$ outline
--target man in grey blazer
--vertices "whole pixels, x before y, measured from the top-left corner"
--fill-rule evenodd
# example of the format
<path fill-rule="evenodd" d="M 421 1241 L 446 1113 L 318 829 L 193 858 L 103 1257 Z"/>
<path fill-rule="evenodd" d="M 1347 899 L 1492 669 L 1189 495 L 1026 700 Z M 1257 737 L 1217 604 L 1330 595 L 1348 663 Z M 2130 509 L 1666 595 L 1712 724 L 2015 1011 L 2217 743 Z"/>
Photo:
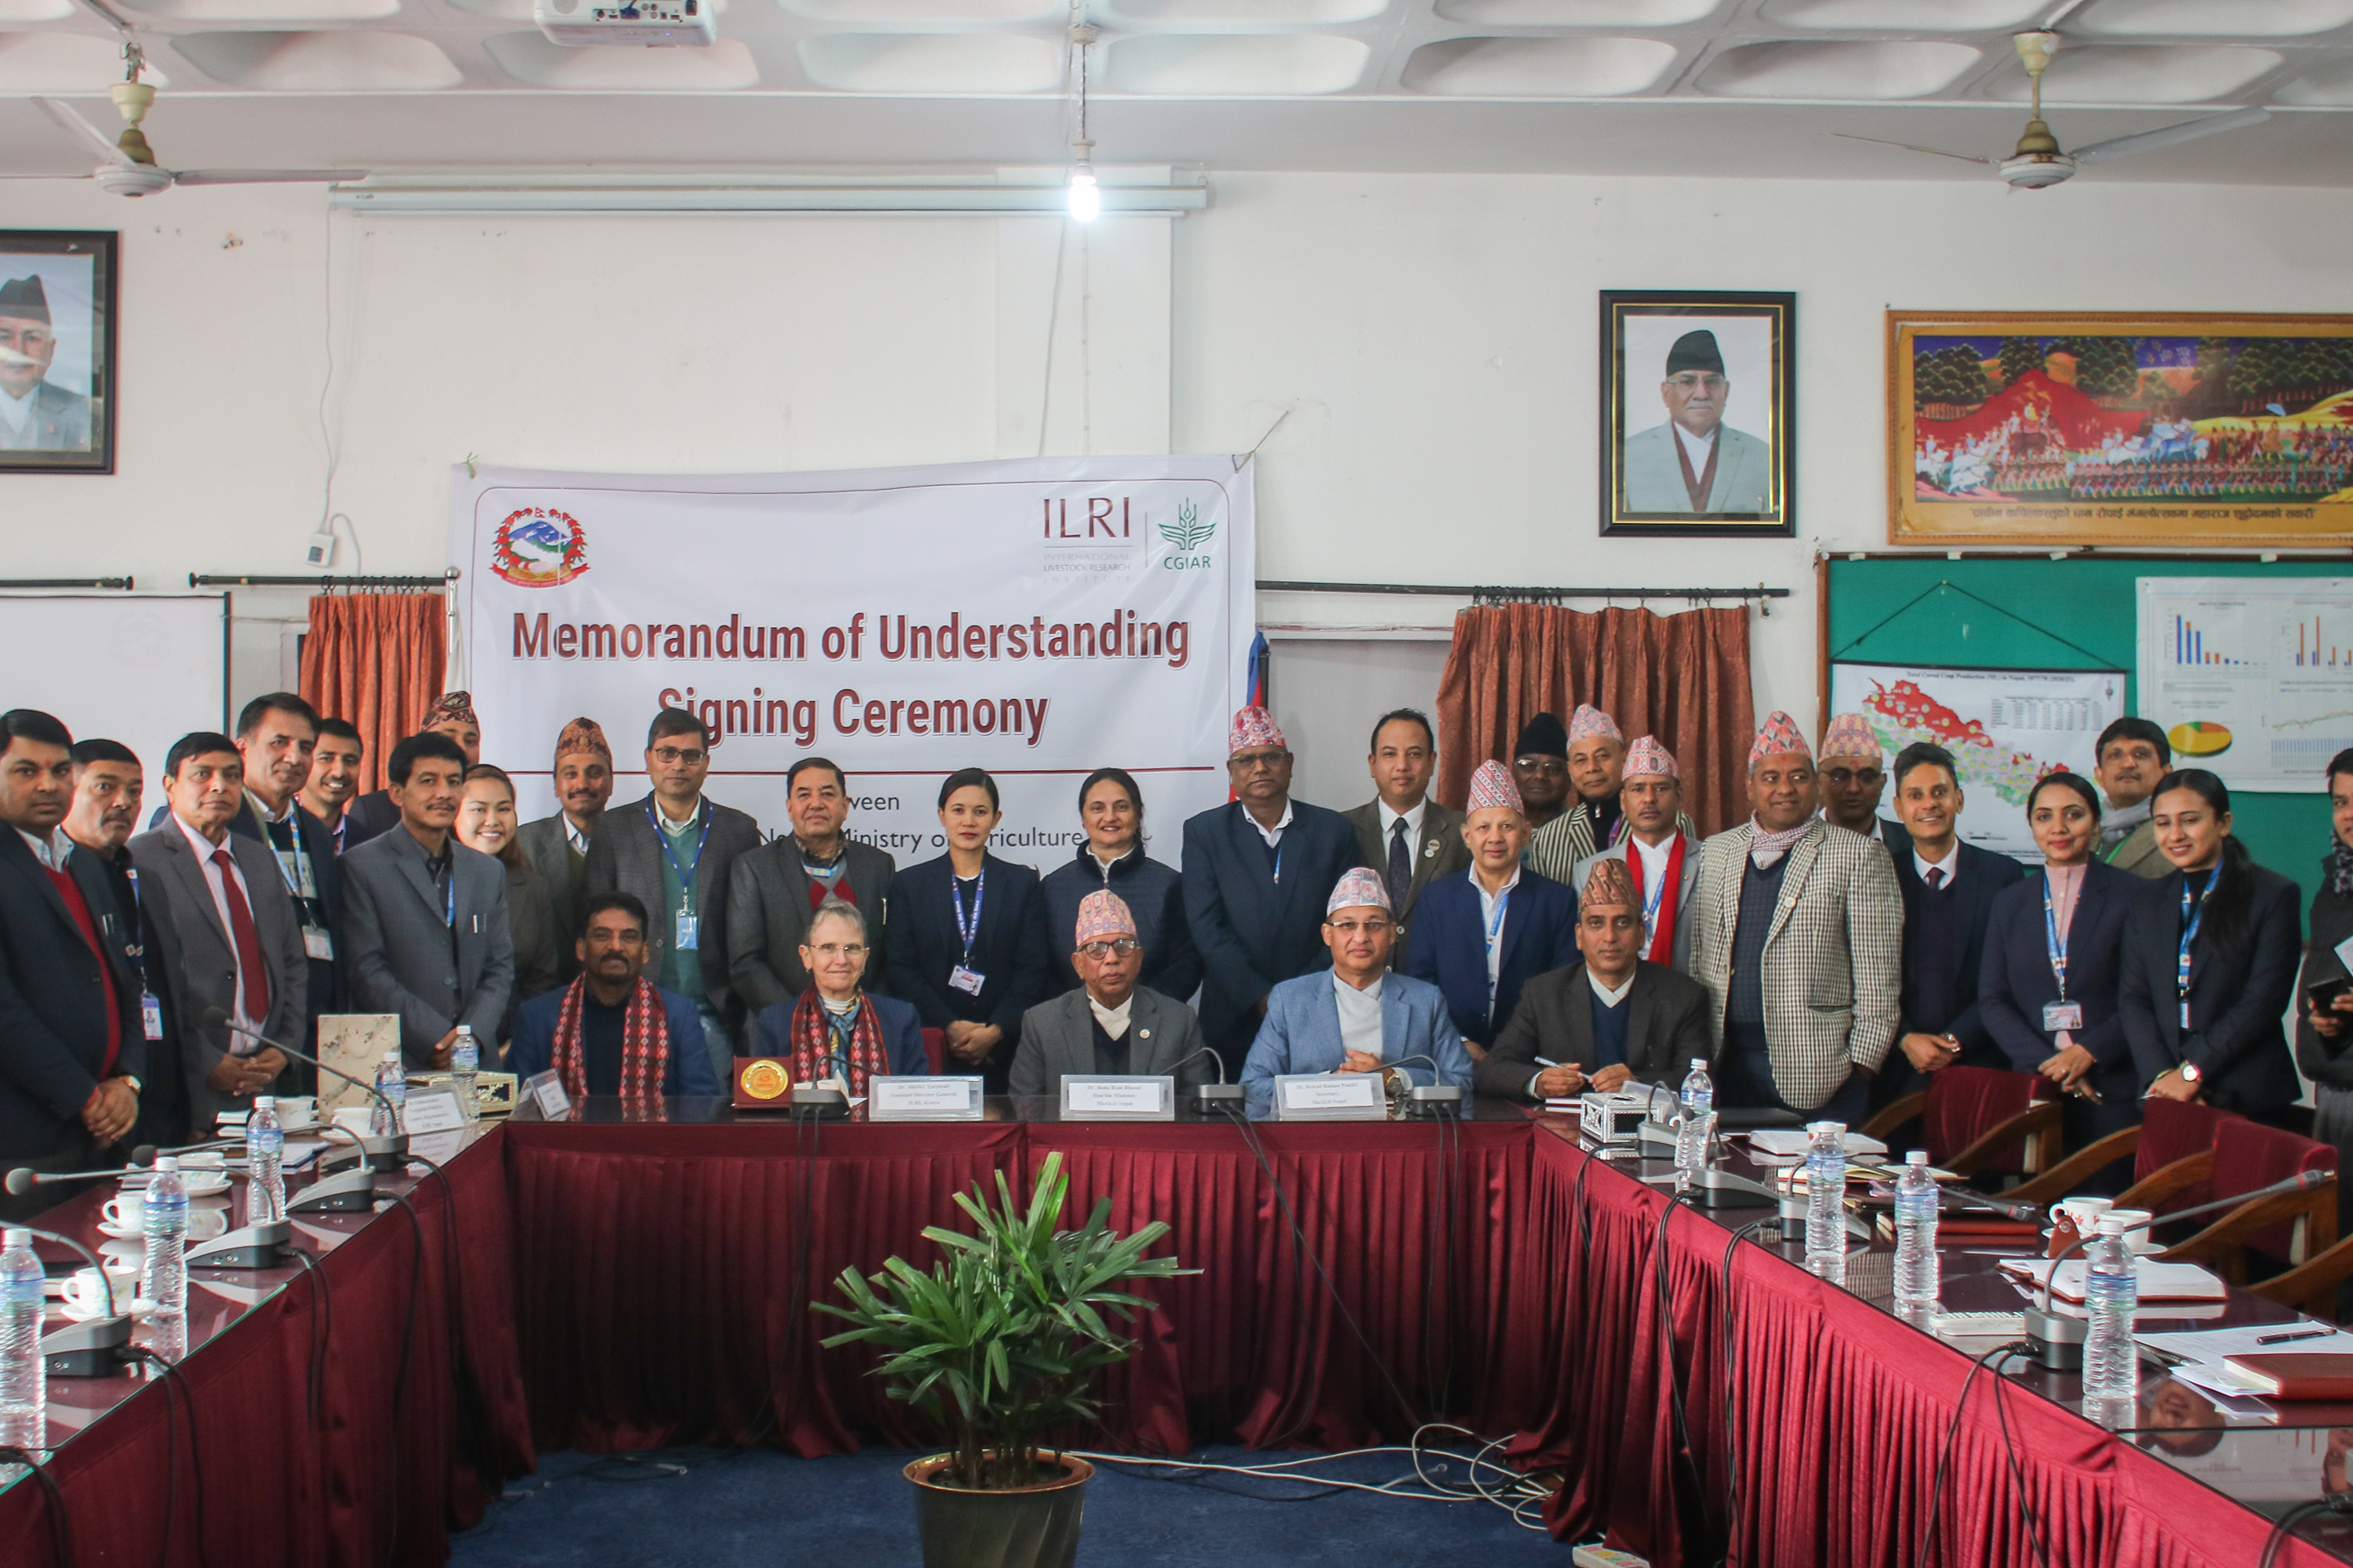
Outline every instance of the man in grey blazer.
<path fill-rule="evenodd" d="M 732 871 L 737 858 L 761 843 L 758 824 L 749 815 L 707 800 L 702 790 L 711 764 L 709 728 L 683 709 L 664 709 L 650 724 L 644 759 L 652 790 L 645 798 L 606 812 L 589 847 L 586 875 L 587 894 L 626 890 L 639 899 L 652 918 L 645 977 L 696 1001 L 718 1082 L 732 1081 L 736 1037 L 744 1015 L 729 976 L 728 919 Z"/>
<path fill-rule="evenodd" d="M 58 347 L 42 279 L 37 273 L 0 282 L 0 450 L 89 450 L 91 444 L 90 404 L 88 397 L 45 380 Z"/>
<path fill-rule="evenodd" d="M 1689 974 L 1694 889 L 1699 874 L 1700 845 L 1682 810 L 1679 768 L 1673 757 L 1653 736 L 1640 736 L 1625 754 L 1619 797 L 1626 832 L 1616 845 L 1577 861 L 1571 875 L 1580 898 L 1599 860 L 1627 861 L 1641 900 L 1645 931 L 1644 958 Z"/>
<path fill-rule="evenodd" d="M 1770 443 L 1722 424 L 1731 387 L 1714 332 L 1702 328 L 1682 335 L 1669 351 L 1660 391 L 1669 416 L 1665 423 L 1624 437 L 1619 483 L 1626 511 L 1684 514 L 1764 513 L 1773 510 Z"/>
<path fill-rule="evenodd" d="M 450 830 L 462 797 L 466 753 L 448 737 L 427 731 L 406 738 L 395 747 L 386 763 L 389 795 L 400 816 L 393 828 L 349 850 L 340 860 L 350 984 L 357 1011 L 398 1016 L 404 1059 L 412 1070 L 447 1070 L 458 1025 L 468 1024 L 485 1055 L 494 1050 L 516 975 L 505 893 L 505 868 L 494 858 L 458 843 Z"/>
<path fill-rule="evenodd" d="M 1752 821 L 1705 840 L 1695 896 L 1692 975 L 1710 990 L 1710 1026 L 1721 1041 L 1718 1103 L 1726 1108 L 1783 1109 L 1853 1125 L 1867 1115 L 1871 1080 L 1893 1044 L 1900 1016 L 1903 902 L 1890 858 L 1879 846 L 1813 816 L 1817 786 L 1810 752 L 1790 716 L 1776 710 L 1760 729 L 1747 761 Z"/>
<path fill-rule="evenodd" d="M 1467 871 L 1471 858 L 1462 835 L 1463 815 L 1430 797 L 1427 791 L 1438 761 L 1434 728 L 1427 716 L 1413 709 L 1398 709 L 1381 716 L 1373 732 L 1367 765 L 1377 788 L 1377 799 L 1343 813 L 1355 829 L 1363 863 L 1380 871 L 1397 912 L 1398 933 L 1394 952 L 1406 952 L 1412 910 L 1423 889 L 1433 879 Z"/>
<path fill-rule="evenodd" d="M 228 830 L 229 820 L 245 805 L 243 763 L 227 736 L 200 732 L 180 739 L 167 753 L 163 782 L 169 812 L 161 826 L 128 840 L 142 911 L 152 923 L 164 968 L 178 978 L 175 1010 L 181 1038 L 159 1047 L 153 1070 L 183 1073 L 192 1135 L 207 1135 L 219 1111 L 245 1110 L 256 1093 L 269 1092 L 289 1064 L 285 1056 L 226 1028 L 206 1029 L 195 1021 L 216 1005 L 245 1027 L 308 1050 L 308 986 L 310 975 L 299 913 L 269 846 Z"/>
<path fill-rule="evenodd" d="M 887 988 L 888 892 L 896 873 L 895 858 L 878 847 L 850 840 L 844 830 L 849 805 L 845 775 L 837 764 L 823 757 L 803 757 L 787 774 L 787 809 L 793 831 L 740 855 L 731 874 L 727 931 L 731 983 L 747 1012 L 755 1015 L 778 1002 L 795 1000 L 816 983 L 799 956 L 814 911 L 829 898 L 848 902 L 859 910 L 867 928 L 867 957 L 861 985 L 870 992 Z"/>
<path fill-rule="evenodd" d="M 2169 876 L 2176 868 L 2159 851 L 2151 817 L 2152 796 L 2157 784 L 2170 766 L 2170 745 L 2162 729 L 2147 719 L 2127 716 L 2110 722 L 2096 742 L 2094 777 L 2104 795 L 2099 856 L 2106 864 L 2152 879 Z"/>
<path fill-rule="evenodd" d="M 1132 911 L 1118 895 L 1099 889 L 1080 901 L 1071 963 L 1083 985 L 1027 1010 L 1023 1016 L 1018 1050 L 1010 1071 L 1009 1089 L 1013 1095 L 1059 1097 L 1064 1075 L 1174 1076 L 1180 1089 L 1212 1079 L 1212 1058 L 1201 1045 L 1193 1013 L 1185 1004 L 1137 984 L 1144 955 Z"/>
<path fill-rule="evenodd" d="M 586 854 L 614 787 L 612 752 L 599 725 L 584 715 L 565 725 L 556 742 L 552 776 L 560 808 L 554 816 L 523 825 L 516 833 L 519 850 L 546 885 L 558 928 L 559 977 L 567 983 L 580 972 L 575 948 L 584 932 Z"/>

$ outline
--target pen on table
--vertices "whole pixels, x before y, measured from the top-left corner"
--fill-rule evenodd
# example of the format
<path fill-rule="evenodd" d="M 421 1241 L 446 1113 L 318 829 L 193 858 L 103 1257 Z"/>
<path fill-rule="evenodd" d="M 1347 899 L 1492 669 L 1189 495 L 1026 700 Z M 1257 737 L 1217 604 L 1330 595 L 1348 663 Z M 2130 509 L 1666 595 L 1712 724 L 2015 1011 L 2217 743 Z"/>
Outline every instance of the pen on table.
<path fill-rule="evenodd" d="M 2274 1344 L 2315 1338 L 2334 1336 L 2337 1331 L 2334 1327 L 2321 1326 L 2295 1331 L 2257 1337 L 2254 1342 L 2259 1346 Z"/>

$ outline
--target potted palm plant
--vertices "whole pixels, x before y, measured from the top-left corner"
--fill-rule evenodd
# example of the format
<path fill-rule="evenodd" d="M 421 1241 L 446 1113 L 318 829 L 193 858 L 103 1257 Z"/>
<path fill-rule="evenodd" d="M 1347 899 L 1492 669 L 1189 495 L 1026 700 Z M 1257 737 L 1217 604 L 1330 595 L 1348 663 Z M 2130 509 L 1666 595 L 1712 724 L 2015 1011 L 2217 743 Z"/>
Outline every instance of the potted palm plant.
<path fill-rule="evenodd" d="M 1157 1220 L 1124 1237 L 1106 1228 L 1111 1200 L 1101 1197 L 1082 1228 L 1059 1229 L 1070 1183 L 1055 1152 L 1040 1167 L 1026 1210 L 999 1170 L 994 1207 L 978 1184 L 955 1200 L 975 1224 L 970 1235 L 933 1226 L 923 1232 L 944 1254 L 927 1273 L 894 1256 L 873 1277 L 845 1269 L 836 1285 L 849 1305 L 814 1304 L 853 1326 L 822 1341 L 827 1348 L 863 1342 L 882 1354 L 873 1373 L 888 1381 L 888 1394 L 939 1421 L 950 1437 L 951 1450 L 911 1462 L 925 1568 L 1068 1568 L 1075 1560 L 1086 1483 L 1094 1472 L 1085 1460 L 1039 1446 L 1050 1432 L 1096 1417 L 1095 1384 L 1102 1369 L 1128 1358 L 1135 1342 L 1113 1328 L 1155 1306 L 1124 1288 L 1135 1280 L 1184 1274 L 1176 1258 L 1144 1257 L 1169 1230 Z"/>

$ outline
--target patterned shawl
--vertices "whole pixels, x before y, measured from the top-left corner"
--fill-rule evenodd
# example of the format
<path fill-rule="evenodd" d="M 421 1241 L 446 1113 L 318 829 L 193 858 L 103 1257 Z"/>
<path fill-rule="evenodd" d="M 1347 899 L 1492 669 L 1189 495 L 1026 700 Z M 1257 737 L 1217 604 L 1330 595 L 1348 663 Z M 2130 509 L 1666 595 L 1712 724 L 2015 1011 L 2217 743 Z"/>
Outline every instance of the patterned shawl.
<path fill-rule="evenodd" d="M 619 1092 L 626 1097 L 658 1097 L 663 1092 L 670 1047 L 667 1015 L 655 986 L 640 976 L 628 1001 L 624 1020 Z M 576 1103 L 586 1096 L 583 1016 L 587 977 L 577 977 L 564 993 L 553 1043 L 552 1066 L 559 1073 L 567 1096 Z"/>
<path fill-rule="evenodd" d="M 827 1009 L 814 986 L 802 993 L 796 1005 L 788 1029 L 792 1051 L 792 1075 L 796 1082 L 813 1083 L 833 1075 L 837 1067 L 829 1058 L 836 1051 L 848 1061 L 849 1093 L 864 1095 L 867 1079 L 873 1074 L 890 1075 L 890 1066 L 878 1019 L 871 999 L 860 990 L 856 1010 L 840 1023 Z"/>

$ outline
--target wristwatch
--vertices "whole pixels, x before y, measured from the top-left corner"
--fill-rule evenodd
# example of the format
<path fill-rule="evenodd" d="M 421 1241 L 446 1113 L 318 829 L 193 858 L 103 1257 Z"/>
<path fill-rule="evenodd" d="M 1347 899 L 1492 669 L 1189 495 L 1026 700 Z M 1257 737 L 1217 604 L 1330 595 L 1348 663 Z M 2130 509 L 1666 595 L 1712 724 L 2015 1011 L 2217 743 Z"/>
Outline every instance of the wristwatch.
<path fill-rule="evenodd" d="M 143 1092 L 143 1085 L 139 1078 L 131 1073 L 121 1073 L 114 1076 L 121 1080 L 129 1083 L 135 1095 Z"/>
<path fill-rule="evenodd" d="M 2185 1082 L 2194 1084 L 2201 1080 L 2203 1074 L 2195 1063 L 2183 1062 L 2179 1068 L 2180 1076 Z"/>

